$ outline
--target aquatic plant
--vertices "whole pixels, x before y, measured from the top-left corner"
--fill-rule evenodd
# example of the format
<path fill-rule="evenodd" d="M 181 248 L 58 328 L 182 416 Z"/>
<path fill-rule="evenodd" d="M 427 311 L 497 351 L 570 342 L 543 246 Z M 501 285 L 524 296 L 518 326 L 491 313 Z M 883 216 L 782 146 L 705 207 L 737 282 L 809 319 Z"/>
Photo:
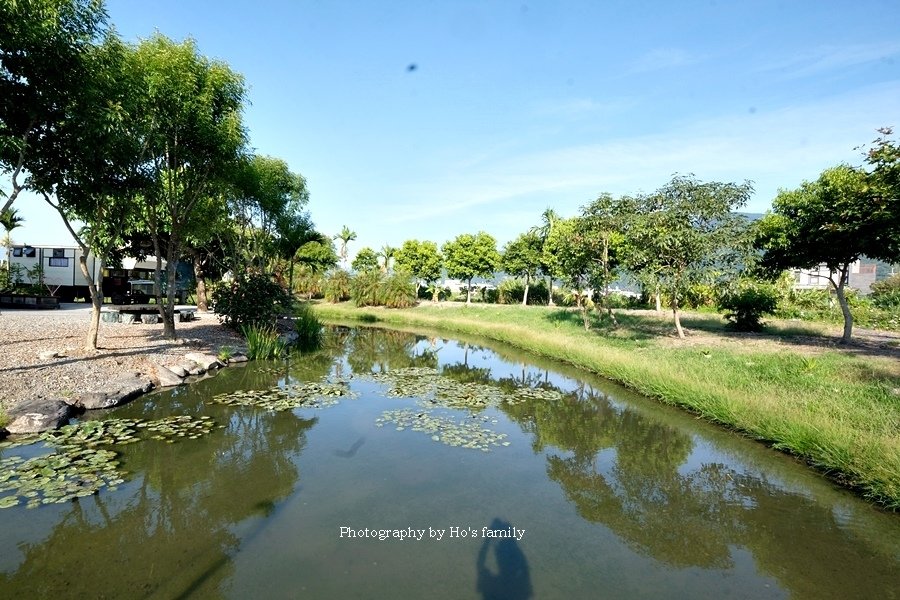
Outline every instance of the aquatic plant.
<path fill-rule="evenodd" d="M 357 394 L 344 383 L 320 382 L 304 382 L 281 387 L 275 387 L 262 390 L 244 390 L 219 394 L 211 398 L 206 402 L 234 406 L 253 406 L 275 411 L 291 410 L 295 408 L 315 408 L 320 409 L 337 404 L 339 398 L 356 398 Z"/>
<path fill-rule="evenodd" d="M 309 351 L 317 349 L 321 347 L 324 336 L 323 331 L 323 324 L 315 315 L 310 308 L 308 304 L 299 304 L 295 311 L 294 324 L 296 335 L 297 335 L 295 344 L 302 350 Z"/>
<path fill-rule="evenodd" d="M 278 334 L 274 327 L 268 326 L 244 325 L 240 330 L 247 342 L 247 354 L 249 359 L 254 360 L 258 359 L 262 360 L 279 358 L 283 356 L 287 353 L 287 344 Z"/>

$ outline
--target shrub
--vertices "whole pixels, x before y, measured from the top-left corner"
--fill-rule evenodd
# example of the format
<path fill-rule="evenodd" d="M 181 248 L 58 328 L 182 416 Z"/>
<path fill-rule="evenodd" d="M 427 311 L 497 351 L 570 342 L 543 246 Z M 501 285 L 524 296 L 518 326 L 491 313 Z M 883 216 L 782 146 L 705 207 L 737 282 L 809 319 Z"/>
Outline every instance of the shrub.
<path fill-rule="evenodd" d="M 497 302 L 501 304 L 510 304 L 521 303 L 524 296 L 524 280 L 517 278 L 505 279 L 500 283 L 497 289 Z M 528 305 L 546 305 L 548 301 L 546 284 L 544 280 L 540 279 L 530 282 L 528 296 Z"/>
<path fill-rule="evenodd" d="M 351 276 L 347 271 L 341 270 L 335 270 L 325 279 L 323 292 L 325 300 L 332 303 L 336 303 L 345 301 L 351 299 Z"/>
<path fill-rule="evenodd" d="M 357 307 L 372 306 L 379 306 L 379 290 L 382 277 L 381 273 L 376 270 L 366 270 L 358 273 L 351 279 L 350 292 L 351 298 Z"/>
<path fill-rule="evenodd" d="M 730 322 L 730 327 L 739 331 L 760 331 L 764 327 L 760 319 L 765 315 L 774 313 L 777 306 L 777 291 L 774 285 L 751 281 L 739 282 L 733 289 L 724 292 L 721 296 L 718 303 L 719 309 L 725 311 L 725 316 Z"/>
<path fill-rule="evenodd" d="M 273 326 L 278 316 L 289 310 L 292 301 L 288 293 L 267 275 L 259 273 L 240 274 L 230 285 L 219 287 L 214 291 L 213 300 L 218 318 L 228 326 L 239 330 L 243 325 L 262 326 Z"/>
<path fill-rule="evenodd" d="M 294 324 L 296 335 L 296 344 L 301 350 L 308 351 L 318 349 L 321 345 L 323 341 L 323 327 L 322 323 L 315 315 L 308 304 L 299 304 L 295 312 Z"/>
<path fill-rule="evenodd" d="M 900 274 L 895 274 L 889 278 L 876 282 L 871 285 L 872 292 L 871 297 L 875 306 L 884 310 L 895 310 L 900 309 Z"/>
<path fill-rule="evenodd" d="M 415 288 L 408 274 L 400 273 L 395 273 L 379 281 L 377 297 L 378 303 L 388 308 L 404 308 L 415 306 L 417 302 Z"/>
<path fill-rule="evenodd" d="M 287 352 L 287 346 L 283 339 L 279 336 L 274 326 L 263 326 L 251 324 L 243 324 L 240 329 L 247 342 L 247 354 L 249 359 L 256 360 L 274 359 L 284 356 Z"/>

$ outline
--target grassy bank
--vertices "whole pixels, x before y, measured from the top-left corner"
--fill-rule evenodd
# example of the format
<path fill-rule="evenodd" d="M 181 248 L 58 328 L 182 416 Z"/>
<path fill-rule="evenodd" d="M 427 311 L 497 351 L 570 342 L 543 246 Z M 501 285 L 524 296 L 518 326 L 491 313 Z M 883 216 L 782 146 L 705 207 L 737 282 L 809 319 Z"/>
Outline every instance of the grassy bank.
<path fill-rule="evenodd" d="M 598 322 L 589 333 L 583 329 L 579 315 L 567 310 L 542 307 L 434 305 L 402 310 L 358 309 L 349 304 L 316 304 L 315 313 L 326 321 L 353 321 L 428 328 L 486 337 L 595 372 L 663 402 L 687 408 L 710 420 L 735 429 L 798 457 L 873 501 L 893 510 L 900 510 L 900 366 L 895 356 L 880 356 L 877 349 L 856 347 L 852 352 L 823 344 L 819 328 L 776 327 L 772 336 L 727 335 L 718 315 L 687 318 L 684 322 L 693 335 L 682 341 L 667 335 L 672 324 L 652 315 L 621 314 L 619 327 L 613 329 Z"/>

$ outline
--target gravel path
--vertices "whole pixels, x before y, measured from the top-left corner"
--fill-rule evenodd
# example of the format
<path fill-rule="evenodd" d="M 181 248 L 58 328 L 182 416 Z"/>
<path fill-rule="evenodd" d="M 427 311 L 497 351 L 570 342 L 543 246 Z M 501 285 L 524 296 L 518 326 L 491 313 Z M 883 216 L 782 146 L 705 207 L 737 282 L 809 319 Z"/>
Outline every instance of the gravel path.
<path fill-rule="evenodd" d="M 176 322 L 177 341 L 162 340 L 163 325 L 100 323 L 97 352 L 83 349 L 90 320 L 90 307 L 83 304 L 65 304 L 58 310 L 31 310 L 3 309 L 0 313 L 0 407 L 7 409 L 24 400 L 39 398 L 63 398 L 78 392 L 95 391 L 104 382 L 127 373 L 153 374 L 153 365 L 173 366 L 188 352 L 207 350 L 215 354 L 221 347 L 242 348 L 244 339 L 220 324 L 213 313 L 197 313 L 197 320 L 190 322 Z M 58 358 L 42 359 L 38 356 L 45 352 L 58 352 Z"/>

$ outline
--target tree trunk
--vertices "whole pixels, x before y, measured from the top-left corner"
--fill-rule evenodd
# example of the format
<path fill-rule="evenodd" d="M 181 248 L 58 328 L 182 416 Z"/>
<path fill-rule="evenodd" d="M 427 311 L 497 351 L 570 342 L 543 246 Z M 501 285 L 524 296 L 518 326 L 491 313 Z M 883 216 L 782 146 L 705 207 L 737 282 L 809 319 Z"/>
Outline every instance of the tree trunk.
<path fill-rule="evenodd" d="M 835 288 L 837 298 L 841 309 L 844 321 L 843 333 L 840 343 L 845 344 L 851 341 L 853 322 L 853 318 L 844 290 L 846 279 L 846 275 L 849 268 L 849 264 L 844 264 L 839 270 L 840 283 L 836 285 L 833 279 L 829 279 Z"/>
<path fill-rule="evenodd" d="M 555 306 L 555 305 L 552 294 L 552 276 L 548 276 L 548 305 L 551 306 Z"/>
<path fill-rule="evenodd" d="M 439 298 L 440 288 L 435 284 L 432 294 L 432 299 L 433 303 L 437 303 L 439 302 Z"/>
<path fill-rule="evenodd" d="M 522 304 L 523 306 L 527 306 L 528 293 L 529 289 L 530 280 L 530 276 L 526 275 L 526 279 L 524 291 Z"/>
<path fill-rule="evenodd" d="M 82 256 L 79 257 L 79 264 L 83 275 L 87 281 L 92 303 L 92 310 L 90 323 L 85 342 L 84 348 L 88 350 L 97 350 L 98 346 L 98 339 L 99 325 L 103 300 L 102 287 L 102 272 L 103 266 L 102 262 L 97 282 L 94 282 L 92 275 L 87 266 L 87 254 L 82 247 Z"/>
<path fill-rule="evenodd" d="M 581 314 L 585 331 L 589 331 L 590 329 L 588 314 L 587 304 L 586 300 L 581 302 L 579 307 Z"/>
<path fill-rule="evenodd" d="M 466 304 L 468 307 L 471 303 L 471 278 L 470 278 L 466 281 L 468 281 L 467 286 L 467 295 Z"/>
<path fill-rule="evenodd" d="M 675 326 L 679 338 L 684 339 L 685 335 L 680 321 L 680 313 L 678 305 L 678 301 L 677 297 L 673 293 L 672 306 Z"/>
<path fill-rule="evenodd" d="M 192 248 L 192 257 L 193 267 L 196 284 L 196 296 L 198 310 L 205 312 L 209 311 L 207 292 L 205 280 L 205 272 L 203 268 L 202 261 L 199 250 Z"/>
<path fill-rule="evenodd" d="M 655 302 L 655 308 L 657 313 L 662 313 L 660 286 L 657 284 L 655 288 L 655 294 L 654 292 Z"/>

